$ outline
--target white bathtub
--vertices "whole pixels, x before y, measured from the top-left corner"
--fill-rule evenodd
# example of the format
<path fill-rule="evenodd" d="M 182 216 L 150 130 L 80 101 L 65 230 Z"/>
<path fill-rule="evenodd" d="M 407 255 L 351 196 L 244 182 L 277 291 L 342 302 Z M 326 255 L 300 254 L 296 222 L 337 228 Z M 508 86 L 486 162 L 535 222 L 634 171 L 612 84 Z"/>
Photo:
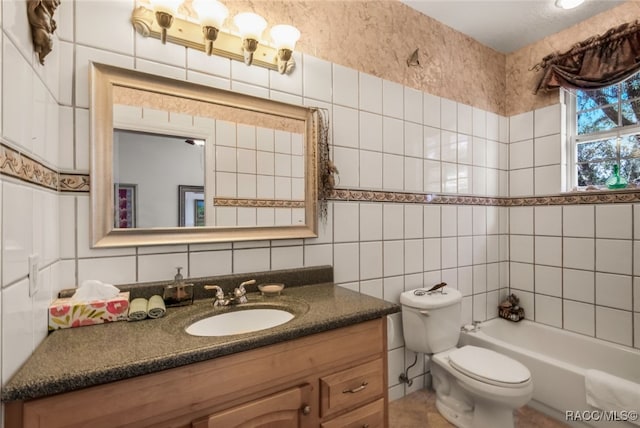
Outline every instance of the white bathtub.
<path fill-rule="evenodd" d="M 594 409 L 586 403 L 584 374 L 586 369 L 597 369 L 640 384 L 640 351 L 612 343 L 526 320 L 515 323 L 499 318 L 481 323 L 480 331 L 461 334 L 461 345 L 474 345 L 492 349 L 516 359 L 527 366 L 532 374 L 534 385 L 533 400 L 529 405 L 559 420 L 565 421 L 565 411 L 590 411 Z M 612 422 L 596 422 L 592 420 L 584 423 L 569 423 L 576 426 L 595 426 L 600 427 L 611 426 Z M 616 422 L 615 427 L 638 427 L 627 422 Z M 586 418 L 590 418 L 592 414 L 583 414 Z"/>

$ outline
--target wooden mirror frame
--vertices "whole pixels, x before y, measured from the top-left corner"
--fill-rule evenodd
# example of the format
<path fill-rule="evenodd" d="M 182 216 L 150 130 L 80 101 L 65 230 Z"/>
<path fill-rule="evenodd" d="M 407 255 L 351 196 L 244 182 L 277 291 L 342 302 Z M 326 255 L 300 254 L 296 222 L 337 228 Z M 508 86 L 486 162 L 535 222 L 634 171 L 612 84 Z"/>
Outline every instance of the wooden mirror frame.
<path fill-rule="evenodd" d="M 91 246 L 97 248 L 184 244 L 306 238 L 317 237 L 317 144 L 319 136 L 319 122 L 317 109 L 298 106 L 210 87 L 102 64 L 92 63 L 90 75 L 91 87 L 90 115 L 91 149 L 90 189 L 91 201 Z M 206 102 L 304 121 L 305 140 L 305 225 L 261 227 L 172 227 L 129 229 L 114 228 L 113 130 L 113 90 L 114 86 L 119 86 Z"/>

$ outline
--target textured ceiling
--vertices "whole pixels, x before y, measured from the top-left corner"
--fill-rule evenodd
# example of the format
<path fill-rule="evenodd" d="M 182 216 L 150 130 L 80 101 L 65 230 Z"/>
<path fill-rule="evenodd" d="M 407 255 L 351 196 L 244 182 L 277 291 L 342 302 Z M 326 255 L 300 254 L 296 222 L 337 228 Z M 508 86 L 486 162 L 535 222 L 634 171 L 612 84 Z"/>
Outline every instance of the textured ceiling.
<path fill-rule="evenodd" d="M 570 10 L 563 10 L 555 7 L 555 0 L 538 0 L 534 1 L 520 0 L 487 1 L 477 0 L 400 0 L 405 4 L 477 40 L 481 43 L 503 53 L 509 53 L 580 22 L 590 17 L 623 3 L 625 1 L 601 0 L 587 0 L 582 5 Z"/>

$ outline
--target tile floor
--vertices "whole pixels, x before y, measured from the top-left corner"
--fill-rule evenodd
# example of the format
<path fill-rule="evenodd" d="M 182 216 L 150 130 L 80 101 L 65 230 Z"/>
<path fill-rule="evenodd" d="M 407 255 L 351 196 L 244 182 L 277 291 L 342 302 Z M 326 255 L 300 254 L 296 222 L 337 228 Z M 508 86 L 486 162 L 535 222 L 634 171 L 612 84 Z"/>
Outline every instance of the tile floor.
<path fill-rule="evenodd" d="M 389 428 L 450 428 L 455 426 L 451 424 L 440 415 L 435 406 L 435 393 L 427 389 L 421 389 L 389 404 Z M 555 428 L 568 427 L 568 425 L 547 416 L 529 407 L 526 406 L 516 411 L 515 418 L 515 428 Z"/>

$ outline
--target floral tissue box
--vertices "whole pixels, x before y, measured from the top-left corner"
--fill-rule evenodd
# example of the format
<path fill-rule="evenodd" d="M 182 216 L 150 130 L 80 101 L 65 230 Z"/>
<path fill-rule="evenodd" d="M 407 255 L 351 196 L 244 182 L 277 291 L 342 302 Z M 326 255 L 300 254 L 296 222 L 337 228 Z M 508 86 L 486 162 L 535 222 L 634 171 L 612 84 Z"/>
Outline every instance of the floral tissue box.
<path fill-rule="evenodd" d="M 121 292 L 116 296 L 108 300 L 78 301 L 71 298 L 59 298 L 52 302 L 49 308 L 49 331 L 53 330 L 99 324 L 110 322 L 127 320 L 129 304 L 129 291 Z"/>

